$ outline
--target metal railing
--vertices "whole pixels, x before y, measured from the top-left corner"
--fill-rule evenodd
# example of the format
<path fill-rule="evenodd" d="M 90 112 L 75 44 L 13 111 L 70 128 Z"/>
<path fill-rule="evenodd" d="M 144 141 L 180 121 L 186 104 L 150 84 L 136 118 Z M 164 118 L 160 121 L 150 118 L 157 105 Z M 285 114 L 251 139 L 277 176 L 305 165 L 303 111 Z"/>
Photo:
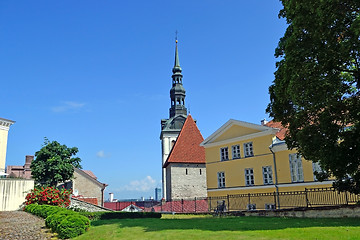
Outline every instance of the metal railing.
<path fill-rule="evenodd" d="M 120 211 L 127 206 L 131 204 L 136 205 L 144 211 L 148 212 L 152 211 L 159 212 L 184 213 L 212 213 L 219 209 L 220 205 L 229 212 L 237 211 L 256 210 L 269 210 L 280 209 L 303 208 L 323 206 L 331 206 L 348 205 L 360 203 L 360 195 L 352 194 L 348 192 L 339 192 L 333 188 L 315 188 L 305 189 L 304 191 L 274 192 L 269 193 L 239 194 L 204 198 L 186 199 L 174 199 L 170 201 L 137 201 L 125 202 L 107 203 L 112 205 L 111 209 Z"/>

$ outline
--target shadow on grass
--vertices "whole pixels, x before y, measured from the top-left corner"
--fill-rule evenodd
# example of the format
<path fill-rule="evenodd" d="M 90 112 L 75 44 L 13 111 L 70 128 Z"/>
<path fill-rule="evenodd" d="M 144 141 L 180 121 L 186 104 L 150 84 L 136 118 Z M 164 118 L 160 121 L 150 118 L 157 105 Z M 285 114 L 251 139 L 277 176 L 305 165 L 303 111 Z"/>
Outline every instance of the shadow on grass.
<path fill-rule="evenodd" d="M 91 226 L 98 226 L 110 224 L 118 224 L 119 228 L 130 227 L 139 227 L 144 228 L 145 231 L 180 230 L 185 230 L 189 229 L 213 231 L 242 231 L 265 230 L 276 230 L 288 228 L 328 227 L 360 227 L 360 223 L 359 219 L 353 218 L 331 219 L 311 219 L 289 218 L 252 217 L 233 217 L 219 218 L 215 217 L 213 218 L 200 218 L 178 219 L 124 219 L 104 220 L 100 220 L 92 222 Z"/>

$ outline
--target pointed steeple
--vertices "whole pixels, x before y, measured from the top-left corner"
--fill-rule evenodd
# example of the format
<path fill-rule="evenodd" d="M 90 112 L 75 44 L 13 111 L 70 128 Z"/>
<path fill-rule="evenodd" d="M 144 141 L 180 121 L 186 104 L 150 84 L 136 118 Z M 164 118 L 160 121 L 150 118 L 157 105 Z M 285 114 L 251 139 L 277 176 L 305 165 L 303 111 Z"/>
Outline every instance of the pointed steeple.
<path fill-rule="evenodd" d="M 178 41 L 176 38 L 176 43 L 175 56 L 175 60 L 174 67 L 172 71 L 174 72 L 172 73 L 179 72 L 181 73 L 182 70 L 180 66 L 178 51 L 178 47 L 177 45 Z"/>
<path fill-rule="evenodd" d="M 182 70 L 180 66 L 178 50 L 178 41 L 176 38 L 175 57 L 175 61 L 174 66 L 172 70 L 173 73 L 172 78 L 172 87 L 170 91 L 171 104 L 170 113 L 170 118 L 175 116 L 178 115 L 187 115 L 187 110 L 185 106 L 185 90 L 183 87 L 182 83 L 182 79 L 183 75 L 181 74 Z"/>

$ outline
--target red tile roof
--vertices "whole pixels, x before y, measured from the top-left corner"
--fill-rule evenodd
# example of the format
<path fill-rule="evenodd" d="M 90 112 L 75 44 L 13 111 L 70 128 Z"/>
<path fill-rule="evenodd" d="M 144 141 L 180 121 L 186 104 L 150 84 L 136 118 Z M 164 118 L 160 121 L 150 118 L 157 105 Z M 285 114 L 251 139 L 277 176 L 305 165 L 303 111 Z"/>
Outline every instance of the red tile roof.
<path fill-rule="evenodd" d="M 74 198 L 84 202 L 90 203 L 94 205 L 98 205 L 98 202 L 96 197 L 84 197 L 80 195 L 78 196 L 72 196 L 72 198 Z"/>
<path fill-rule="evenodd" d="M 284 140 L 286 135 L 286 133 L 288 129 L 282 126 L 280 122 L 270 121 L 264 125 L 268 127 L 276 128 L 281 129 L 276 133 L 276 137 L 281 140 Z"/>
<path fill-rule="evenodd" d="M 95 179 L 96 181 L 97 179 L 97 178 L 91 170 L 81 170 L 90 176 L 91 177 Z"/>
<path fill-rule="evenodd" d="M 170 153 L 170 154 L 163 167 L 166 167 L 170 163 L 194 163 L 205 164 L 205 151 L 204 147 L 201 147 L 200 144 L 204 140 L 191 115 L 189 115 L 186 120 L 181 130 L 174 146 Z"/>

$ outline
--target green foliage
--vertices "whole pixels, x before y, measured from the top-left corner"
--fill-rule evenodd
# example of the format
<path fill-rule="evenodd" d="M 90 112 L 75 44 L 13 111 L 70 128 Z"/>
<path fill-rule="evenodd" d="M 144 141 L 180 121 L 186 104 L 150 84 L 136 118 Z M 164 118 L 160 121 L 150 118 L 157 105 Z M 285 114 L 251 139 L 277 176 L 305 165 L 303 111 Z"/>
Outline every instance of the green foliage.
<path fill-rule="evenodd" d="M 84 233 L 89 228 L 90 224 L 90 223 L 89 219 L 83 216 L 76 215 L 72 214 L 74 215 L 69 215 L 62 219 L 61 221 L 57 227 L 57 231 L 59 235 L 59 237 L 64 239 L 71 238 L 75 237 Z"/>
<path fill-rule="evenodd" d="M 74 167 L 81 168 L 80 163 L 81 159 L 75 156 L 79 149 L 75 147 L 69 148 L 65 145 L 62 145 L 56 141 L 51 142 L 45 138 L 44 145 L 39 151 L 35 153 L 35 160 L 31 164 L 32 175 L 36 182 L 42 185 L 49 186 L 57 186 L 58 183 L 67 181 L 73 178 Z"/>
<path fill-rule="evenodd" d="M 161 213 L 153 212 L 125 212 L 115 211 L 113 212 L 80 212 L 81 215 L 85 216 L 91 220 L 97 220 L 116 219 L 126 219 L 131 218 L 129 219 L 140 218 L 161 218 Z"/>
<path fill-rule="evenodd" d="M 318 179 L 323 180 L 333 175 L 336 179 L 334 186 L 339 190 L 360 193 L 360 52 L 360 0 L 341 1 L 337 0 L 323 0 L 319 1 L 305 0 L 282 0 L 284 8 L 280 12 L 279 17 L 287 18 L 288 27 L 284 35 L 280 40 L 274 55 L 279 58 L 274 83 L 269 88 L 270 102 L 266 111 L 277 121 L 288 128 L 288 134 L 285 139 L 289 148 L 296 148 L 304 158 L 319 163 L 324 172 L 318 174 Z"/>
<path fill-rule="evenodd" d="M 88 218 L 82 216 L 78 213 L 68 209 L 56 206 L 31 204 L 25 207 L 24 211 L 31 213 L 40 217 L 45 218 L 45 223 L 48 228 L 51 228 L 52 231 L 58 233 L 60 238 L 72 238 L 84 233 L 90 226 L 90 222 Z"/>
<path fill-rule="evenodd" d="M 52 229 L 53 232 L 58 232 L 58 227 L 62 220 L 68 216 L 70 215 L 74 215 L 75 213 L 70 210 L 61 210 L 57 212 L 56 212 L 51 215 L 48 216 L 45 221 L 46 226 Z"/>
<path fill-rule="evenodd" d="M 59 190 L 53 187 L 49 187 L 45 188 L 41 187 L 42 188 L 34 188 L 31 192 L 27 194 L 25 204 L 27 205 L 36 203 L 40 205 L 43 204 L 58 206 L 63 207 L 68 207 L 70 203 L 70 196 L 72 192 L 72 189 L 68 190 L 64 189 Z"/>

